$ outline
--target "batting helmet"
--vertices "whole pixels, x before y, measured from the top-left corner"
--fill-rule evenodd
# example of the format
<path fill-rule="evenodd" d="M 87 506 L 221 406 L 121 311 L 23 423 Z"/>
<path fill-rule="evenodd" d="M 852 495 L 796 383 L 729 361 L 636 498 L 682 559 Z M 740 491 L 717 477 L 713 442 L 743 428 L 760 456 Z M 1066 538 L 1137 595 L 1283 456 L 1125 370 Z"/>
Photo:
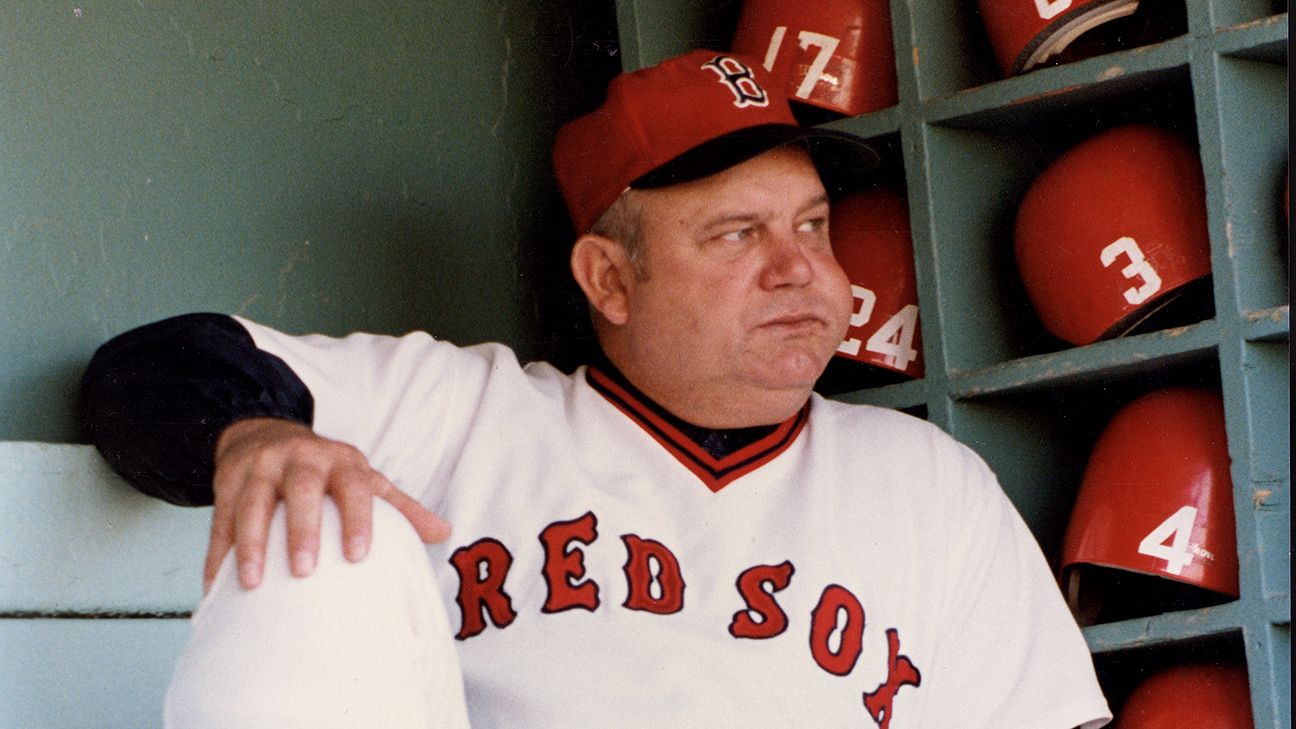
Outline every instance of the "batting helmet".
<path fill-rule="evenodd" d="M 1019 208 L 1014 233 L 1017 264 L 1028 295 L 1046 331 L 1078 346 L 1122 334 L 1174 299 L 1189 284 L 1211 273 L 1203 175 L 1196 151 L 1177 134 L 1148 125 L 1134 124 L 1107 129 L 1065 152 L 1032 183 Z"/>
<path fill-rule="evenodd" d="M 1112 20 L 1130 15 L 1137 9 L 1138 0 L 978 0 L 980 13 L 1001 70 L 1005 76 L 1021 74 L 1062 51 L 1078 37 L 1096 27 Z"/>
<path fill-rule="evenodd" d="M 1208 389 L 1182 386 L 1161 389 L 1141 396 L 1120 409 L 1103 430 L 1090 455 L 1064 541 L 1061 564 L 1062 581 L 1073 610 L 1080 601 L 1079 565 L 1089 564 L 1160 577 L 1234 597 L 1239 595 L 1232 487 L 1221 395 Z"/>
<path fill-rule="evenodd" d="M 855 115 L 895 105 L 898 99 L 888 0 L 745 0 L 731 49 L 736 53 L 763 59 L 765 69 L 787 76 L 787 98 L 848 115 Z"/>
<path fill-rule="evenodd" d="M 1144 679 L 1134 690 L 1117 716 L 1112 729 L 1253 729 L 1253 722 L 1247 676 L 1243 666 L 1199 664 L 1178 666 L 1163 670 Z"/>
<path fill-rule="evenodd" d="M 923 368 L 914 264 L 914 255 L 906 200 L 900 191 L 890 187 L 878 186 L 846 196 L 832 205 L 831 236 L 836 257 L 850 280 L 855 306 L 846 337 L 837 350 L 837 356 L 902 373 L 913 378 L 923 377 Z"/>

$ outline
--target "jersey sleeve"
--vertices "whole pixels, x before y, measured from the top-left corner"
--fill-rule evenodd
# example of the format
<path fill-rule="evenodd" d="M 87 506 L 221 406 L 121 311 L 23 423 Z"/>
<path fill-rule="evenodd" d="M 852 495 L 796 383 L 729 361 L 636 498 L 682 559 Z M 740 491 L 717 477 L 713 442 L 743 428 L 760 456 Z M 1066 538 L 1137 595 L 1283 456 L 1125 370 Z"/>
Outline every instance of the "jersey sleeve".
<path fill-rule="evenodd" d="M 270 416 L 311 424 L 314 400 L 308 388 L 282 360 L 257 348 L 247 330 L 231 317 L 218 314 L 187 314 L 140 327 L 111 339 L 95 352 L 82 378 L 78 417 L 84 434 L 117 473 L 142 492 L 181 505 L 209 505 L 212 501 L 213 450 L 218 435 L 232 422 L 249 417 Z"/>
<path fill-rule="evenodd" d="M 524 373 L 510 349 L 495 343 L 462 348 L 417 331 L 399 337 L 356 332 L 340 339 L 321 335 L 292 336 L 244 319 L 236 319 L 249 332 L 257 348 L 286 363 L 314 397 L 314 429 L 317 434 L 353 445 L 365 454 L 371 465 L 407 493 L 436 509 L 441 495 L 440 486 L 447 483 L 482 402 L 495 381 L 520 382 Z"/>
<path fill-rule="evenodd" d="M 947 482 L 966 485 L 952 517 L 959 526 L 948 531 L 946 578 L 952 589 L 946 592 L 940 613 L 950 629 L 944 634 L 951 637 L 936 649 L 937 668 L 927 673 L 934 682 L 951 682 L 933 693 L 948 699 L 925 724 L 933 726 L 1074 728 L 1095 729 L 1109 722 L 1111 715 L 1096 678 L 1091 657 L 1081 633 L 1064 602 L 1038 544 L 984 462 L 968 448 L 959 445 L 959 453 L 948 466 Z"/>
<path fill-rule="evenodd" d="M 290 335 L 245 319 L 215 314 L 193 314 L 165 320 L 127 332 L 103 345 L 92 359 L 82 380 L 81 420 L 86 435 L 119 474 L 141 491 L 181 505 L 210 505 L 214 444 L 225 427 L 238 420 L 258 416 L 280 417 L 310 425 L 317 434 L 356 446 L 367 456 L 370 464 L 415 498 L 428 498 L 431 485 L 444 482 L 475 411 L 493 371 L 521 372 L 511 351 L 499 344 L 462 349 L 418 331 L 400 337 L 360 333 L 338 338 L 321 335 Z"/>

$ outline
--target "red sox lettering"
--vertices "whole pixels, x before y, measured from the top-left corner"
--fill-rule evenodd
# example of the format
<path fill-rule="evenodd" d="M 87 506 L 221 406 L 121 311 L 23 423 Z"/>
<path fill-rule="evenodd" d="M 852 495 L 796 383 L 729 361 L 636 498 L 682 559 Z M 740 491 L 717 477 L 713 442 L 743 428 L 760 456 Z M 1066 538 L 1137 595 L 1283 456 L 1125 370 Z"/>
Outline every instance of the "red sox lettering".
<path fill-rule="evenodd" d="M 761 639 L 774 637 L 785 631 L 788 625 L 787 615 L 774 598 L 772 593 L 786 589 L 795 570 L 791 563 L 786 561 L 777 566 L 759 565 L 746 570 L 739 576 L 736 585 L 748 608 L 735 613 L 729 627 L 730 634 L 737 638 Z M 753 614 L 759 615 L 760 621 L 753 619 Z M 767 583 L 770 587 L 770 593 L 764 590 Z"/>
<path fill-rule="evenodd" d="M 498 629 L 506 629 L 518 616 L 505 585 L 514 558 L 505 545 L 493 538 L 484 538 L 456 550 L 449 559 L 458 576 L 457 602 L 462 622 L 456 638 L 463 642 L 487 630 L 487 619 Z M 576 609 L 595 611 L 601 607 L 600 586 L 586 576 L 583 549 L 598 540 L 597 517 L 590 511 L 575 519 L 551 523 L 538 535 L 544 558 L 541 574 L 548 591 L 541 613 L 550 614 Z M 866 615 L 863 605 L 849 589 L 836 583 L 825 586 L 811 615 L 808 639 L 810 657 L 824 671 L 839 677 L 852 674 L 862 652 Z M 680 562 L 666 544 L 633 534 L 620 536 L 626 551 L 625 574 L 627 596 L 622 608 L 669 616 L 684 610 L 686 586 Z M 743 607 L 733 614 L 727 630 L 734 639 L 767 640 L 787 632 L 789 620 L 776 595 L 790 586 L 796 569 L 790 561 L 775 565 L 756 565 L 743 571 L 734 582 Z M 887 681 L 862 695 L 863 706 L 880 729 L 889 728 L 895 697 L 901 686 L 921 686 L 921 673 L 908 657 L 900 653 L 899 630 L 887 627 Z"/>

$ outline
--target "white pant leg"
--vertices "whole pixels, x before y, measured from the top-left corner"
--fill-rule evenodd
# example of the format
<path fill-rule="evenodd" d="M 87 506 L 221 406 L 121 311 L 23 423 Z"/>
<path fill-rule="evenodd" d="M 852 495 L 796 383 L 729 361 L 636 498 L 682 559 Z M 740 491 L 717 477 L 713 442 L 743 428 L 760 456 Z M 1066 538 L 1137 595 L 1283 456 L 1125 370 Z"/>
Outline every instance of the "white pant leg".
<path fill-rule="evenodd" d="M 402 515 L 385 502 L 375 501 L 373 545 L 367 558 L 355 565 L 342 556 L 340 519 L 334 502 L 326 499 L 322 525 L 320 558 L 314 576 L 301 579 L 290 576 L 286 545 L 286 525 L 282 503 L 274 515 L 262 585 L 250 592 L 239 587 L 232 551 L 225 559 L 212 588 L 192 617 L 190 638 L 176 668 L 166 699 L 164 724 L 170 729 L 206 729 L 386 727 L 390 728 L 468 727 L 460 672 L 451 629 L 434 582 L 426 550 Z"/>

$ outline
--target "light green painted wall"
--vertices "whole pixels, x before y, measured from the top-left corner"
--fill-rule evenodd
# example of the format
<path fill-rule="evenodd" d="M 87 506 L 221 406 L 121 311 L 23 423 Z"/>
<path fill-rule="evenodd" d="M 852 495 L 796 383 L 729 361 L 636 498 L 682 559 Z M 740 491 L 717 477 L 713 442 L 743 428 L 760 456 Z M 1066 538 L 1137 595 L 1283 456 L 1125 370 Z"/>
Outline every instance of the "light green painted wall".
<path fill-rule="evenodd" d="M 155 0 L 62 3 L 21 0 L 0 4 L 0 440 L 75 441 L 71 416 L 77 378 L 95 346 L 114 333 L 165 316 L 195 310 L 235 312 L 293 331 L 404 331 L 419 327 L 462 343 L 496 338 L 512 344 L 526 357 L 545 354 L 571 325 L 549 305 L 571 234 L 549 169 L 549 147 L 555 126 L 581 106 L 616 68 L 613 10 L 591 0 L 496 0 L 478 3 L 334 2 L 162 2 Z"/>

